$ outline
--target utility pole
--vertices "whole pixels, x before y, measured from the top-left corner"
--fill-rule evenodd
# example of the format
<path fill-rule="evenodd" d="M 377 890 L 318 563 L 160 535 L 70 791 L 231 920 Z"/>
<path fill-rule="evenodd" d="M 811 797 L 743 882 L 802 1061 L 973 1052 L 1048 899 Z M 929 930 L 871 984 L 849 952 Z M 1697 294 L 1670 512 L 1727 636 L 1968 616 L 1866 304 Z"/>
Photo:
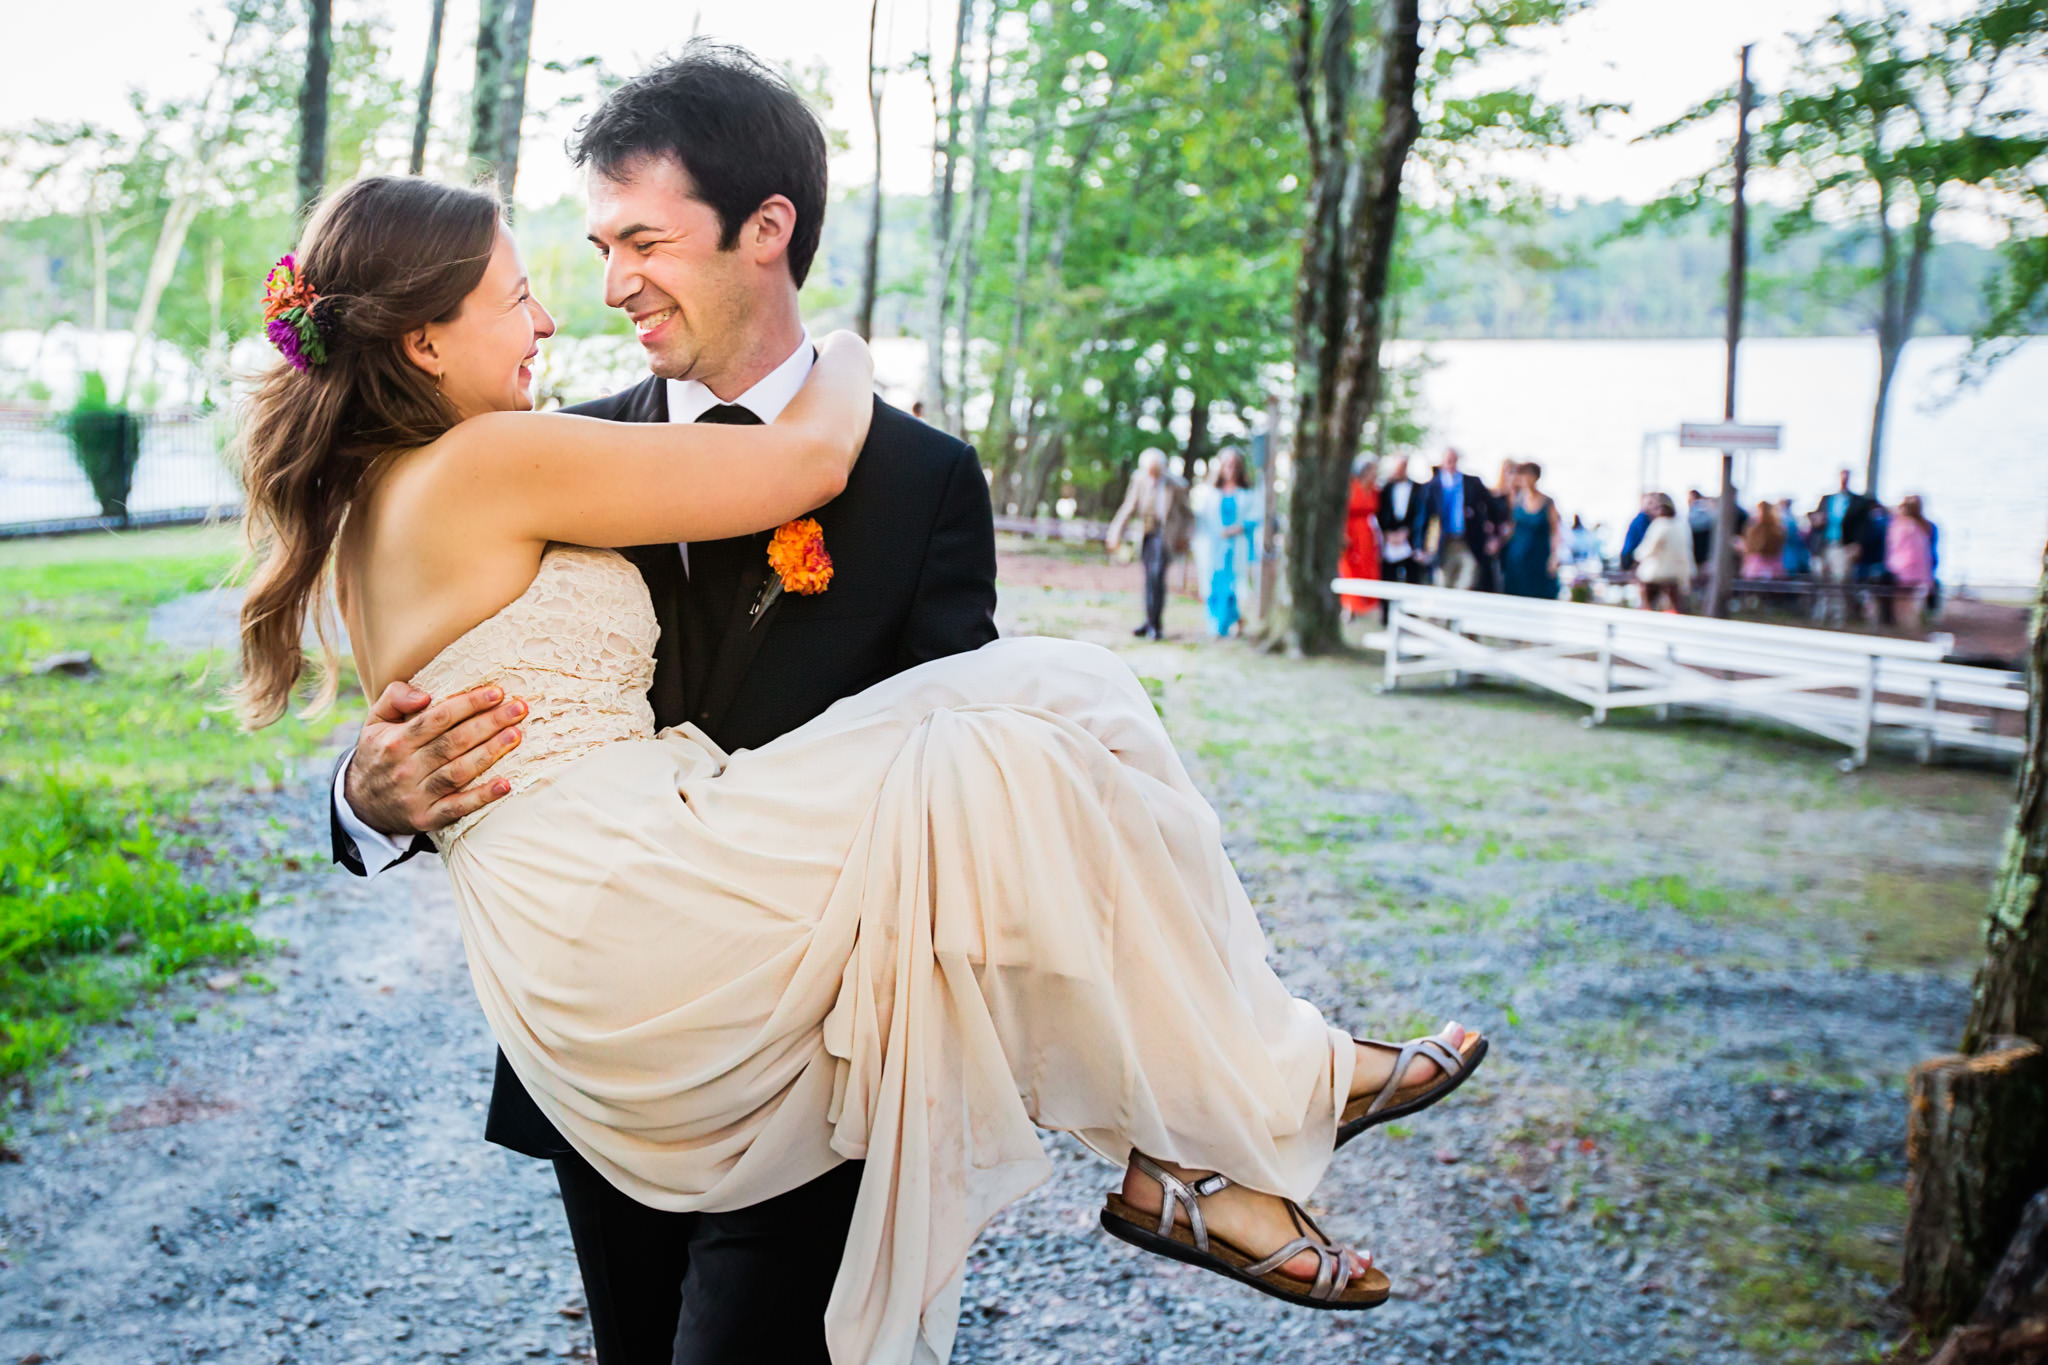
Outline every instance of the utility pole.
<path fill-rule="evenodd" d="M 1735 146 L 1733 210 L 1731 220 L 1731 250 L 1727 312 L 1726 371 L 1723 418 L 1732 423 L 1736 416 L 1737 366 L 1743 319 L 1746 269 L 1746 180 L 1749 146 L 1749 118 L 1753 95 L 1749 74 L 1751 44 L 1741 48 L 1741 69 L 1738 92 L 1738 133 Z M 1733 483 L 1733 451 L 1724 450 L 1709 590 L 1708 616 L 1726 618 L 1734 572 L 1735 494 Z"/>

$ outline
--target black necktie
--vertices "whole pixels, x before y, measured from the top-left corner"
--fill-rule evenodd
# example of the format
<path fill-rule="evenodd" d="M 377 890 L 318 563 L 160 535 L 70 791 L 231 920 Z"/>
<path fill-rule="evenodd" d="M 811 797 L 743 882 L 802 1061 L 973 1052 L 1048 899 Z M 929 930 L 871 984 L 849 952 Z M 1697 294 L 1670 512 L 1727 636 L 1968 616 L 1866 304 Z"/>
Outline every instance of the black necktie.
<path fill-rule="evenodd" d="M 700 423 L 736 425 L 763 425 L 761 418 L 750 410 L 737 404 L 717 404 L 705 411 L 695 420 Z"/>
<path fill-rule="evenodd" d="M 714 640 L 722 636 L 749 556 L 765 552 L 761 536 L 753 535 L 722 540 L 692 542 L 689 547 L 689 593 L 701 603 Z M 718 404 L 696 418 L 699 423 L 733 425 L 762 425 L 759 415 L 736 404 Z"/>

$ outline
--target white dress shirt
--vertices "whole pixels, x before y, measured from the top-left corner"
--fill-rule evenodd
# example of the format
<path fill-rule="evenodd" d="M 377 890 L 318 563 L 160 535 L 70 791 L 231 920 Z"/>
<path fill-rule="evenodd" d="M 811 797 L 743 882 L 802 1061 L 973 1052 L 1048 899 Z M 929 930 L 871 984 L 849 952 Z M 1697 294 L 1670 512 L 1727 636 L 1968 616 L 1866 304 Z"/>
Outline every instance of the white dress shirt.
<path fill-rule="evenodd" d="M 796 395 L 809 375 L 816 356 L 811 334 L 805 328 L 797 348 L 779 366 L 730 402 L 754 413 L 764 423 L 774 422 Z M 353 749 L 336 772 L 333 799 L 343 831 L 354 841 L 367 876 L 374 877 L 403 858 L 409 838 L 404 845 L 365 824 L 353 811 L 346 798 L 345 781 Z M 708 410 L 725 402 L 698 380 L 666 380 L 668 419 L 671 423 L 694 423 Z M 688 543 L 677 543 L 687 576 L 689 563 Z"/>

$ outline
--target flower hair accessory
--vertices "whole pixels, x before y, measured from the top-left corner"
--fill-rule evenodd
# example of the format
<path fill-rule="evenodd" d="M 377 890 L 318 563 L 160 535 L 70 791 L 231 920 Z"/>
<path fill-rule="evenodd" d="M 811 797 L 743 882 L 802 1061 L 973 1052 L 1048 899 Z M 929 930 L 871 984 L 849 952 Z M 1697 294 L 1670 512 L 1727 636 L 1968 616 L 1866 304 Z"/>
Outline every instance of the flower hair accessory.
<path fill-rule="evenodd" d="M 832 580 L 834 569 L 831 557 L 825 548 L 822 529 L 816 519 L 805 517 L 788 522 L 774 532 L 767 549 L 767 559 L 774 576 L 766 582 L 752 610 L 749 628 L 758 623 L 769 605 L 784 591 L 806 596 L 824 592 Z"/>
<path fill-rule="evenodd" d="M 328 360 L 328 345 L 336 326 L 333 303 L 317 294 L 300 274 L 294 256 L 288 253 L 281 257 L 267 277 L 263 302 L 266 336 L 294 369 L 304 373 Z"/>

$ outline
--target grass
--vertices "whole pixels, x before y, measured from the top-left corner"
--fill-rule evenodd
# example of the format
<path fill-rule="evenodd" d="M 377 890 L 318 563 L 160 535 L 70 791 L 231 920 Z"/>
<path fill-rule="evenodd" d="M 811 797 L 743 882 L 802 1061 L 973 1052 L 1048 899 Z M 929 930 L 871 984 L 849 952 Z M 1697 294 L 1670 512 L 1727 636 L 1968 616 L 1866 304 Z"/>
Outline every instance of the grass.
<path fill-rule="evenodd" d="M 1719 1209 L 1720 1217 L 1701 1222 L 1701 1244 L 1739 1321 L 1738 1344 L 1760 1358 L 1796 1365 L 1821 1365 L 1876 1356 L 1891 1325 L 1875 1311 L 1886 1290 L 1898 1282 L 1901 1260 L 1897 1231 L 1905 1222 L 1906 1193 L 1898 1181 L 1864 1180 L 1839 1183 L 1799 1182 L 1790 1189 L 1761 1191 Z"/>
<path fill-rule="evenodd" d="M 32 1076 L 71 1044 L 79 1027 L 117 1017 L 134 999 L 195 964 L 239 960 L 261 946 L 246 922 L 257 893 L 188 874 L 190 796 L 220 784 L 276 786 L 335 724 L 288 721 L 254 736 L 243 732 L 225 705 L 226 659 L 183 657 L 146 639 L 150 608 L 219 583 L 235 561 L 231 531 L 202 529 L 0 545 L 0 1076 Z M 85 677 L 32 673 L 34 663 L 58 652 L 90 652 L 96 671 Z"/>

